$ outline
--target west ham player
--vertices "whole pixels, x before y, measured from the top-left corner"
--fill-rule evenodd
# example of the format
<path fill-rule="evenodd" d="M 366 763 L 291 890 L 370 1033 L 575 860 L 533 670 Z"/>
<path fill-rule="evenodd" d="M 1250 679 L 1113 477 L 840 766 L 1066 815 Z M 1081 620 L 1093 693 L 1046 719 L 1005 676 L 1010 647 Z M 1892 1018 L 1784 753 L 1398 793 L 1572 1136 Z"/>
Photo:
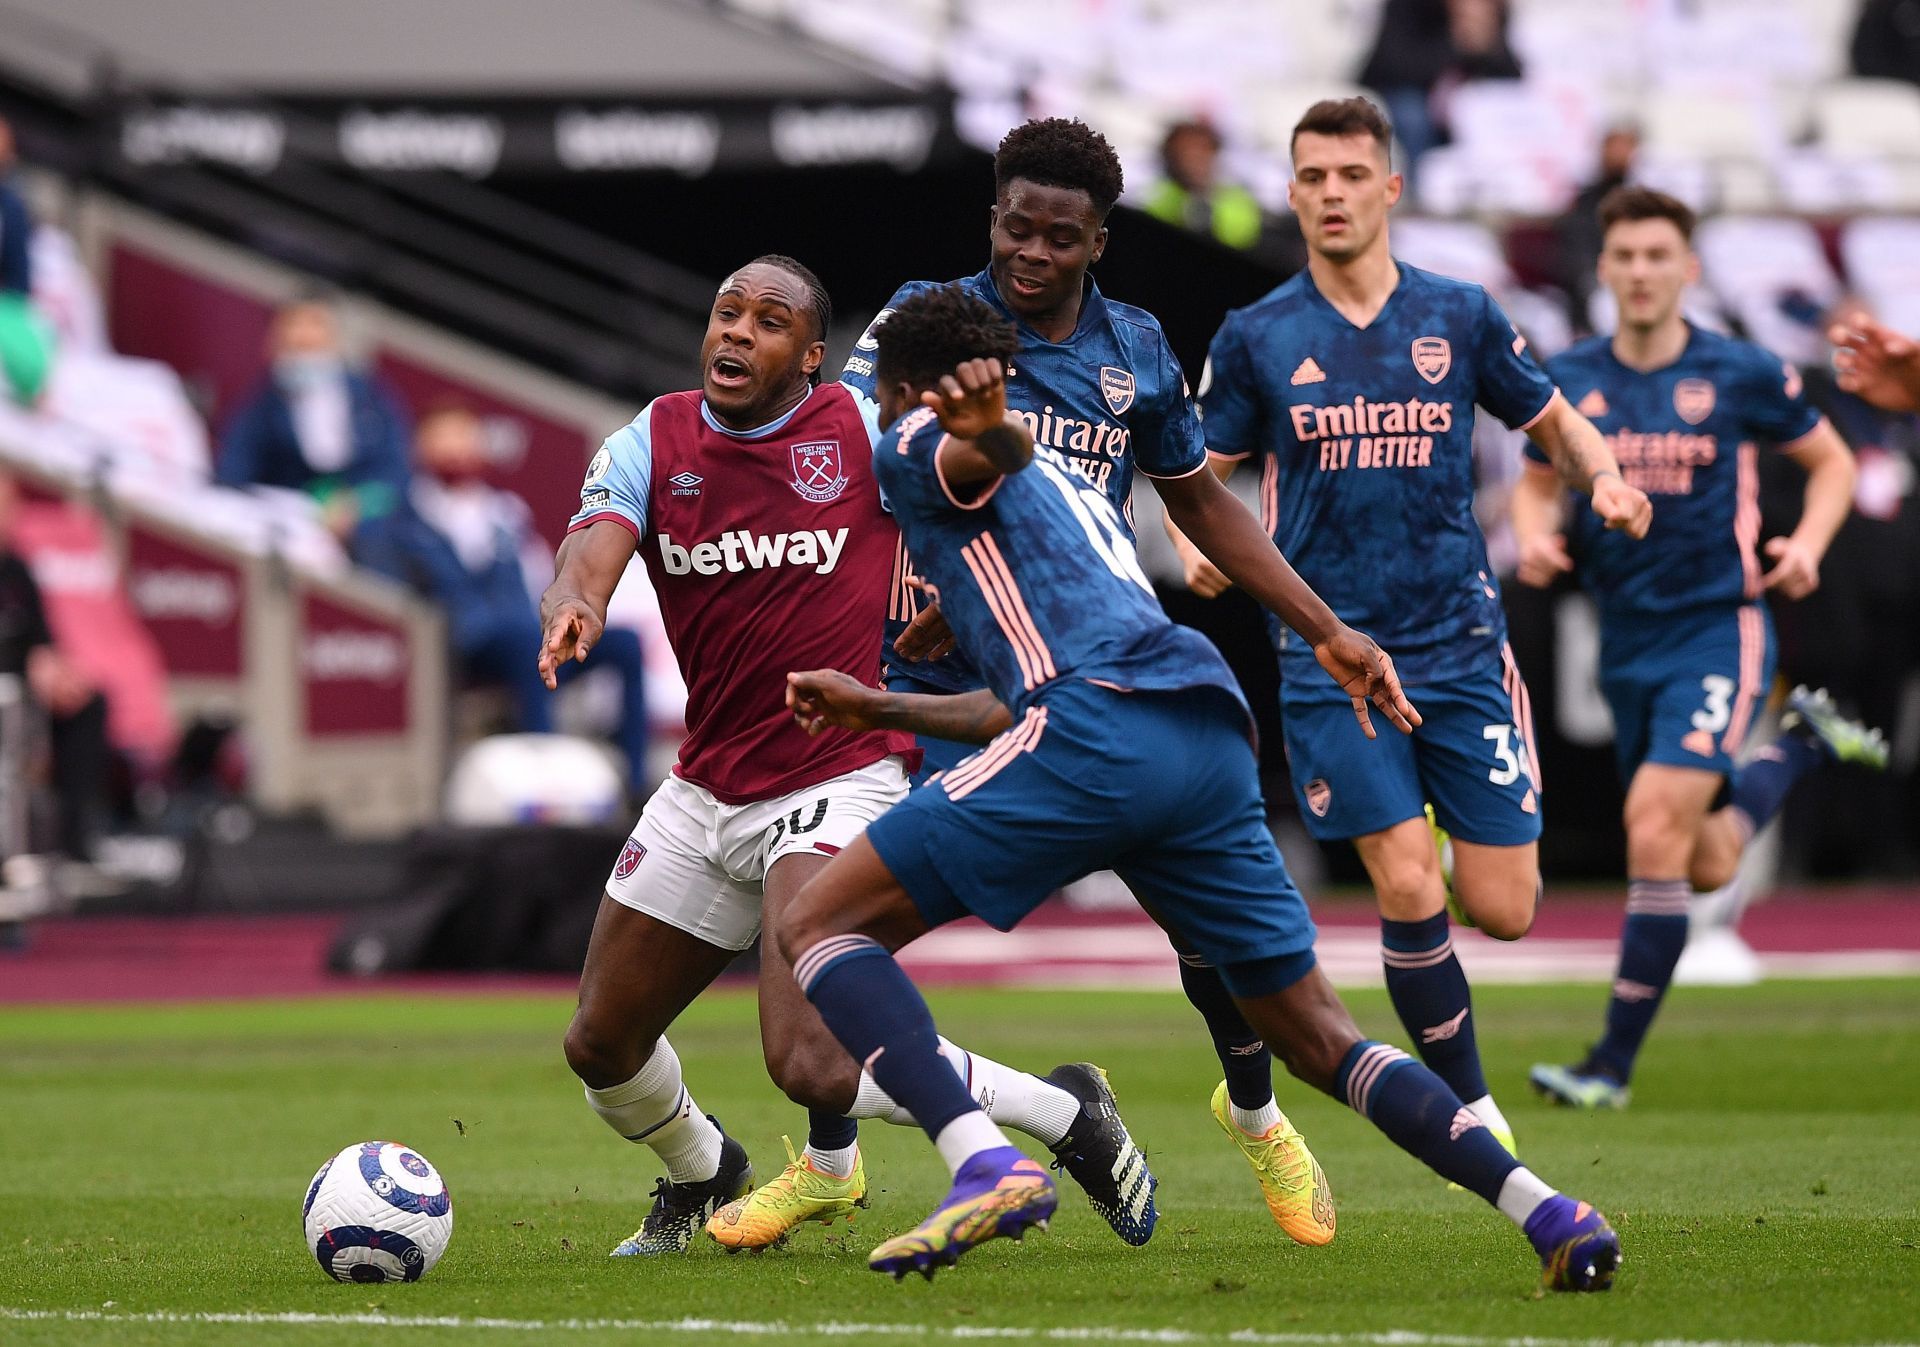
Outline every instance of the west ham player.
<path fill-rule="evenodd" d="M 584 658 L 600 637 L 607 601 L 637 547 L 646 562 L 689 693 L 688 733 L 673 775 L 650 799 L 606 886 L 564 1050 L 595 1111 L 623 1136 L 653 1148 L 667 1169 L 643 1224 L 615 1255 L 681 1251 L 708 1213 L 752 1189 L 747 1153 L 694 1105 L 664 1031 L 742 948 L 808 877 L 906 791 L 910 735 L 838 733 L 812 742 L 794 731 L 783 703 L 784 675 L 794 663 L 826 665 L 870 682 L 879 679 L 881 624 L 899 539 L 871 478 L 877 407 L 850 388 L 818 384 L 828 299 L 811 272 L 790 259 L 768 256 L 735 272 L 717 294 L 702 348 L 702 389 L 657 398 L 596 454 L 542 607 L 545 642 L 538 661 L 550 687 L 561 662 Z M 790 1097 L 814 1110 L 809 1150 L 788 1169 L 814 1188 L 811 1215 L 826 1220 L 864 1203 L 866 1180 L 846 1114 L 912 1123 L 837 1046 L 795 987 L 771 940 L 762 947 L 760 1022 L 769 1071 Z M 1120 1176 L 1151 1177 L 1090 1069 L 1055 1072 L 1068 1089 L 950 1047 L 956 1069 L 991 1097 L 995 1114 L 1050 1145 L 1096 1200 L 1110 1197 Z"/>
<path fill-rule="evenodd" d="M 1742 767 L 1735 760 L 1772 677 L 1774 643 L 1763 591 L 1797 600 L 1818 586 L 1821 560 L 1851 506 L 1853 458 L 1835 430 L 1803 396 L 1799 374 L 1759 347 L 1694 328 L 1681 313 L 1682 294 L 1700 272 L 1690 241 L 1695 216 L 1682 202 L 1649 188 L 1617 188 L 1599 205 L 1604 242 L 1597 275 L 1618 301 L 1618 332 L 1585 340 L 1549 362 L 1549 373 L 1605 434 L 1629 482 L 1655 501 L 1655 522 L 1645 542 L 1631 545 L 1576 511 L 1561 534 L 1563 486 L 1533 448 L 1512 505 L 1523 581 L 1542 586 L 1575 566 L 1600 606 L 1601 685 L 1613 714 L 1617 758 L 1627 791 L 1628 897 L 1619 963 L 1602 1038 L 1576 1066 L 1536 1065 L 1533 1087 L 1558 1102 L 1584 1107 L 1625 1106 L 1632 1067 L 1687 939 L 1689 894 L 1729 883 L 1748 838 L 1776 814 L 1795 779 L 1821 761 L 1839 758 L 1883 766 L 1887 755 L 1878 737 L 1840 716 L 1825 695 L 1795 690 L 1780 737 Z M 1767 571 L 1759 560 L 1758 445 L 1773 443 L 1808 472 L 1801 521 L 1790 535 L 1766 542 Z"/>
<path fill-rule="evenodd" d="M 1530 927 L 1540 886 L 1537 854 L 1541 801 L 1526 692 L 1508 649 L 1499 593 L 1474 516 L 1471 436 L 1476 403 L 1534 438 L 1604 526 L 1638 538 L 1648 527 L 1647 497 L 1622 481 L 1612 455 L 1593 427 L 1558 395 L 1498 307 L 1482 288 L 1399 264 L 1390 253 L 1386 218 L 1403 185 L 1389 165 L 1390 126 L 1375 105 L 1358 98 L 1315 104 L 1294 129 L 1289 194 L 1309 247 L 1309 267 L 1253 305 L 1229 314 L 1214 340 L 1199 392 L 1209 450 L 1223 478 L 1243 459 L 1259 459 L 1263 514 L 1276 544 L 1336 609 L 1387 644 L 1425 720 L 1414 736 L 1366 743 L 1355 733 L 1298 636 L 1270 622 L 1280 655 L 1284 736 L 1302 819 L 1317 839 L 1352 838 L 1378 895 L 1386 982 L 1397 1012 L 1425 1061 L 1510 1148 L 1513 1134 L 1488 1089 L 1477 1052 L 1469 988 L 1450 941 L 1446 886 L 1425 806 L 1452 838 L 1452 888 L 1467 917 L 1496 938 L 1517 939 Z M 1220 589 L 1205 542 L 1178 538 L 1196 593 Z"/>
<path fill-rule="evenodd" d="M 1015 329 L 993 307 L 955 287 L 907 299 L 876 335 L 882 413 L 891 426 L 875 452 L 875 473 L 922 572 L 992 691 L 914 698 L 945 728 L 961 704 L 1001 705 L 1006 731 L 887 813 L 814 877 L 777 922 L 777 937 L 804 991 L 844 1046 L 917 1118 L 955 1175 L 951 1193 L 921 1225 L 871 1251 L 875 1271 L 931 1273 L 980 1242 L 1043 1224 L 1056 1204 L 1047 1172 L 1012 1148 L 943 1061 L 928 1008 L 890 953 L 931 928 L 969 913 L 1008 929 L 1058 886 L 1100 866 L 1115 866 L 1156 914 L 1219 968 L 1246 1016 L 1295 1075 L 1349 1103 L 1421 1160 L 1485 1197 L 1526 1231 L 1554 1288 L 1596 1290 L 1609 1286 L 1620 1253 L 1616 1236 L 1593 1208 L 1561 1196 L 1522 1167 L 1439 1078 L 1400 1050 L 1362 1038 L 1313 958 L 1313 925 L 1267 831 L 1246 706 L 1225 663 L 1204 637 L 1165 618 L 1109 498 L 1072 471 L 1059 449 L 1036 445 L 1023 417 L 1008 412 L 1002 369 L 1017 356 Z M 1266 600 L 1313 650 L 1364 724 L 1368 696 L 1396 723 L 1407 716 L 1376 645 L 1342 623 L 1277 556 Z M 837 716 L 833 692 L 848 679 L 794 676 L 796 714 L 810 730 Z"/>
<path fill-rule="evenodd" d="M 1104 137 L 1076 120 L 1033 120 L 1007 133 L 996 153 L 988 267 L 956 284 L 1014 323 L 1020 339 L 1006 383 L 1008 402 L 1038 443 L 1058 451 L 1070 472 L 1100 492 L 1126 521 L 1135 468 L 1152 479 L 1172 519 L 1218 554 L 1253 544 L 1241 566 L 1272 550 L 1247 525 L 1246 509 L 1207 472 L 1204 442 L 1181 369 L 1153 315 L 1105 297 L 1088 273 L 1109 244 L 1106 217 L 1123 189 L 1122 164 Z M 1322 1175 L 1302 1137 L 1274 1102 L 1270 1061 L 1257 1034 L 1241 1018 L 1216 971 L 1192 950 L 1180 953 L 1182 986 L 1207 1023 L 1226 1078 L 1211 1099 L 1215 1120 L 1249 1160 L 1274 1220 L 1299 1243 L 1326 1244 L 1335 1235 L 1334 1208 Z M 889 658 L 887 685 L 906 693 L 951 694 L 982 688 L 981 673 L 962 653 L 914 665 Z M 901 286 L 852 354 L 842 378 L 872 392 L 877 331 L 894 308 L 940 283 L 919 280 Z M 903 563 L 890 606 L 890 636 L 918 612 L 922 602 Z M 927 774 L 952 767 L 973 745 L 921 736 Z"/>

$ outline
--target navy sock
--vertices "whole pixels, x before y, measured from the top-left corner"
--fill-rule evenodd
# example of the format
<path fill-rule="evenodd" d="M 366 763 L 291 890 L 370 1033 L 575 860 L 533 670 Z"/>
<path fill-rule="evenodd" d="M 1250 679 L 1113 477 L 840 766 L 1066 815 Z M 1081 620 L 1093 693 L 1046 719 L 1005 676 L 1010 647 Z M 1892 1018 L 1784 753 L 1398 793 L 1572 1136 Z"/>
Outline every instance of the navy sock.
<path fill-rule="evenodd" d="M 829 1111 L 812 1109 L 809 1113 L 808 1145 L 818 1151 L 841 1150 L 854 1146 L 858 1138 L 858 1124 L 856 1120 Z"/>
<path fill-rule="evenodd" d="M 1443 911 L 1423 921 L 1404 922 L 1382 918 L 1382 954 L 1387 989 L 1396 1010 L 1426 1065 L 1464 1100 L 1479 1100 L 1489 1093 L 1477 1049 L 1469 985 L 1452 947 L 1447 914 Z"/>
<path fill-rule="evenodd" d="M 1657 1012 L 1688 938 L 1687 904 L 1692 889 L 1685 879 L 1665 880 L 1631 880 L 1616 977 L 1606 1017 L 1606 1034 L 1591 1052 L 1591 1064 L 1610 1073 L 1623 1084 L 1630 1078 L 1635 1058 Z"/>
<path fill-rule="evenodd" d="M 1335 1077 L 1333 1093 L 1375 1124 L 1388 1138 L 1445 1178 L 1474 1192 L 1490 1203 L 1497 1203 L 1505 1180 L 1520 1165 L 1440 1077 L 1402 1051 L 1386 1044 L 1363 1039 L 1349 1051 Z"/>
<path fill-rule="evenodd" d="M 1261 1108 L 1274 1099 L 1270 1058 L 1263 1040 L 1247 1023 L 1228 990 L 1218 969 L 1196 954 L 1179 953 L 1181 981 L 1189 1002 L 1202 1014 L 1225 1074 L 1229 1097 L 1235 1106 L 1249 1110 Z"/>
<path fill-rule="evenodd" d="M 1801 727 L 1783 733 L 1771 744 L 1757 751 L 1751 759 L 1733 773 L 1730 784 L 1731 806 L 1744 815 L 1753 831 L 1758 831 L 1775 817 L 1795 782 L 1809 770 L 1829 759 L 1831 753 L 1822 742 Z"/>
<path fill-rule="evenodd" d="M 939 1038 L 925 1000 L 891 955 L 869 936 L 847 935 L 825 939 L 802 954 L 793 967 L 796 980 L 834 1035 L 888 1096 L 910 1111 L 931 1139 L 954 1118 L 980 1107 L 940 1050 Z"/>

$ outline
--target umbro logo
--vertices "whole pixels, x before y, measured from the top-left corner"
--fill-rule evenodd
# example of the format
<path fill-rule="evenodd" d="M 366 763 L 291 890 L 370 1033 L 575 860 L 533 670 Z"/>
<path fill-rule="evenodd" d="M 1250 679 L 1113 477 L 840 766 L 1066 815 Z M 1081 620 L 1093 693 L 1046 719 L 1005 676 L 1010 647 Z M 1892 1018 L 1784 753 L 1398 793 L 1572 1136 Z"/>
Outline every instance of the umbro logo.
<path fill-rule="evenodd" d="M 689 496 L 698 495 L 704 479 L 700 476 L 689 471 L 682 471 L 667 480 L 674 489 L 672 494 L 679 496 Z"/>
<path fill-rule="evenodd" d="M 1592 418 L 1608 415 L 1609 407 L 1607 401 L 1601 391 L 1596 388 L 1588 393 L 1577 405 L 1577 410 L 1584 416 Z"/>
<path fill-rule="evenodd" d="M 1298 386 L 1326 382 L 1326 374 L 1310 355 L 1296 368 L 1291 377 L 1291 385 Z"/>

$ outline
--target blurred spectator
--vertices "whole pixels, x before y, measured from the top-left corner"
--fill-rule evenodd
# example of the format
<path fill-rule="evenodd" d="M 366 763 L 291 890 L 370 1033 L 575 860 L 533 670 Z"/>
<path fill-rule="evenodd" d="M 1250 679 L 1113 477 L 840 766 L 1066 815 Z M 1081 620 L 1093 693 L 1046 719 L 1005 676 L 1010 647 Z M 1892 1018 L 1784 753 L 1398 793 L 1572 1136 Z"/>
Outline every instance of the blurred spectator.
<path fill-rule="evenodd" d="M 0 673 L 23 677 L 30 699 L 47 717 L 50 732 L 51 779 L 58 808 L 56 850 L 73 860 L 90 861 L 98 826 L 99 804 L 108 770 L 107 701 L 75 663 L 55 646 L 40 588 L 25 560 L 13 547 L 13 527 L 18 505 L 18 492 L 12 478 L 0 473 Z"/>
<path fill-rule="evenodd" d="M 489 465 L 482 421 L 462 405 L 446 404 L 430 409 L 416 427 L 414 478 L 395 510 L 360 523 L 352 543 L 355 560 L 406 584 L 444 609 L 458 669 L 469 682 L 503 685 L 512 699 L 517 729 L 544 734 L 553 730 L 553 703 L 535 667 L 541 636 L 537 596 L 551 578 L 551 556 L 533 526 L 531 512 L 522 499 L 483 480 Z M 599 668 L 616 670 L 623 687 L 617 741 L 628 761 L 628 781 L 637 791 L 644 781 L 647 730 L 641 645 L 633 631 L 609 626 L 585 663 L 562 668 L 562 681 Z"/>
<path fill-rule="evenodd" d="M 1507 39 L 1508 11 L 1506 0 L 1385 0 L 1376 40 L 1358 79 L 1381 95 L 1407 158 L 1407 172 L 1416 171 L 1420 155 L 1447 137 L 1446 103 L 1457 85 L 1474 79 L 1520 79 L 1521 67 Z"/>
<path fill-rule="evenodd" d="M 378 518 L 396 508 L 408 484 L 408 422 L 400 400 L 378 377 L 351 368 L 343 349 L 338 315 L 332 305 L 320 296 L 303 296 L 282 307 L 275 317 L 269 339 L 270 373 L 234 415 L 222 440 L 214 477 L 228 486 L 262 485 L 306 491 L 321 504 L 328 527 L 342 539 L 350 538 L 359 522 Z"/>
<path fill-rule="evenodd" d="M 1863 0 L 1851 44 L 1851 63 L 1854 74 L 1861 77 L 1896 79 L 1920 84 L 1920 0 Z"/>
<path fill-rule="evenodd" d="M 1253 193 L 1241 185 L 1219 181 L 1219 164 L 1223 141 L 1214 126 L 1201 120 L 1183 120 L 1170 126 L 1160 146 L 1164 177 L 1150 189 L 1144 208 L 1160 220 L 1206 235 L 1231 248 L 1249 250 L 1260 244 L 1263 230 L 1263 212 Z"/>
<path fill-rule="evenodd" d="M 1567 296 L 1568 316 L 1578 332 L 1590 331 L 1589 308 L 1596 281 L 1596 267 L 1601 251 L 1602 232 L 1598 215 L 1599 203 L 1607 194 L 1629 180 L 1641 142 L 1638 128 L 1624 123 L 1608 128 L 1601 142 L 1596 176 L 1582 188 L 1556 226 L 1562 286 Z"/>
<path fill-rule="evenodd" d="M 53 344 L 51 329 L 33 307 L 31 249 L 33 224 L 25 198 L 13 177 L 16 158 L 11 126 L 0 118 L 0 376 L 11 399 L 25 406 L 36 403 L 50 373 Z"/>

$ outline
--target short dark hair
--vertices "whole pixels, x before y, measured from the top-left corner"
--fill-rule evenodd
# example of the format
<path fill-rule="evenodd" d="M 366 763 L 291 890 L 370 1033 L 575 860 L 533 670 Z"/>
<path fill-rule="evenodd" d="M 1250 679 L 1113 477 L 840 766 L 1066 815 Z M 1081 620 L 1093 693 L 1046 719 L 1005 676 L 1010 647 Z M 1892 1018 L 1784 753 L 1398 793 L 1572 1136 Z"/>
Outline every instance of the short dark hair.
<path fill-rule="evenodd" d="M 824 340 L 832 323 L 832 307 L 829 295 L 824 285 L 810 268 L 790 256 L 779 254 L 764 254 L 754 259 L 749 265 L 762 265 L 785 271 L 801 281 L 808 291 L 808 308 L 816 322 L 818 339 Z"/>
<path fill-rule="evenodd" d="M 1019 338 L 1015 326 L 989 305 L 953 284 L 916 294 L 898 306 L 874 332 L 878 344 L 876 373 L 883 382 L 904 381 L 917 388 L 930 387 L 966 359 L 996 357 L 1010 365 Z"/>
<path fill-rule="evenodd" d="M 1617 223 L 1659 219 L 1671 221 L 1690 245 L 1697 218 L 1695 212 L 1677 197 L 1651 188 L 1633 185 L 1623 185 L 1608 192 L 1599 203 L 1598 216 L 1603 236 Z"/>
<path fill-rule="evenodd" d="M 1379 144 L 1391 163 L 1392 124 L 1382 109 L 1367 98 L 1356 96 L 1343 99 L 1324 99 L 1312 105 L 1294 126 L 1289 144 L 1290 154 L 1299 136 L 1306 133 L 1337 137 L 1367 134 Z"/>
<path fill-rule="evenodd" d="M 1003 195 L 1010 183 L 1019 178 L 1039 185 L 1084 190 L 1088 195 L 1098 216 L 1104 218 L 1121 195 L 1124 184 L 1122 167 L 1116 152 L 1104 136 L 1078 120 L 1060 118 L 1035 119 L 1009 130 L 999 144 L 994 159 L 996 192 Z"/>

